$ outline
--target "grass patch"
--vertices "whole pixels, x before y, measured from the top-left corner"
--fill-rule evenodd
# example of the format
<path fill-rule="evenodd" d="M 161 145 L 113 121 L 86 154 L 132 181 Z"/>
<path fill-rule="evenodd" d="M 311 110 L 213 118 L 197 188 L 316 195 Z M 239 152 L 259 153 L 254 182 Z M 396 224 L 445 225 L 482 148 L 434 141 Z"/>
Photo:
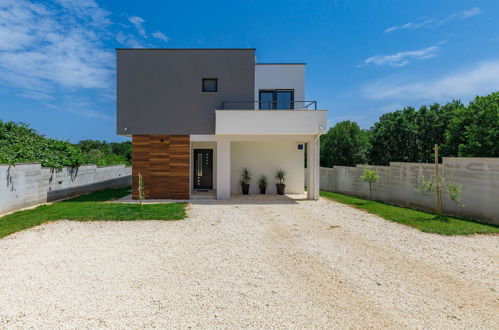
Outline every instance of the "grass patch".
<path fill-rule="evenodd" d="M 65 220 L 87 221 L 112 220 L 130 221 L 135 220 L 176 220 L 185 218 L 185 203 L 147 204 L 142 205 L 129 203 L 106 203 L 106 201 L 118 199 L 129 194 L 130 188 L 118 188 L 100 191 L 85 195 L 80 196 L 52 204 L 39 206 L 33 209 L 20 211 L 4 216 L 0 218 L 0 238 L 4 237 L 11 234 L 43 223 L 48 221 Z"/>
<path fill-rule="evenodd" d="M 366 200 L 337 193 L 321 191 L 319 195 L 341 203 L 350 205 L 389 220 L 404 224 L 418 229 L 424 232 L 446 235 L 465 235 L 480 234 L 499 233 L 499 226 L 484 224 L 469 220 L 454 217 L 446 216 L 439 217 L 435 214 L 425 212 L 407 208 L 389 205 L 379 202 Z"/>

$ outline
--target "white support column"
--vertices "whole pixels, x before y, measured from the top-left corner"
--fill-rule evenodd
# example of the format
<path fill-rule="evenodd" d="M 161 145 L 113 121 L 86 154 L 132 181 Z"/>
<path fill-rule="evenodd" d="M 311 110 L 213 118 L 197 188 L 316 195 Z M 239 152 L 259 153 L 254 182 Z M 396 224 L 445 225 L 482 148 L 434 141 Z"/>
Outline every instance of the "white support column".
<path fill-rule="evenodd" d="M 318 138 L 316 139 L 315 140 L 315 149 L 314 147 L 315 155 L 315 164 L 316 168 L 315 175 L 315 200 L 318 200 L 320 196 L 320 139 Z"/>
<path fill-rule="evenodd" d="M 307 157 L 308 177 L 307 198 L 315 200 L 319 199 L 319 175 L 320 167 L 319 169 L 320 159 L 320 144 L 319 139 L 312 138 L 307 145 Z"/>
<path fill-rule="evenodd" d="M 219 138 L 217 142 L 217 199 L 230 199 L 230 177 L 231 173 L 230 168 L 230 159 L 231 145 L 230 141 L 223 138 Z"/>
<path fill-rule="evenodd" d="M 313 140 L 307 142 L 307 167 L 308 171 L 307 176 L 307 198 L 309 199 L 313 199 L 312 194 L 313 196 L 313 186 L 314 168 L 313 145 Z"/>

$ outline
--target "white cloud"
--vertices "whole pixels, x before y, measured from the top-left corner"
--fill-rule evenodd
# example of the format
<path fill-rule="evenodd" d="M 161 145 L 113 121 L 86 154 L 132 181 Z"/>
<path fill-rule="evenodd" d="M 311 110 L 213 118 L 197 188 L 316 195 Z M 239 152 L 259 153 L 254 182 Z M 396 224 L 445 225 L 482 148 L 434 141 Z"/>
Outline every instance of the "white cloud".
<path fill-rule="evenodd" d="M 57 103 L 54 102 L 52 103 L 47 102 L 43 103 L 44 106 L 52 110 L 63 112 L 72 113 L 81 116 L 94 118 L 106 120 L 113 120 L 114 116 L 104 113 L 106 112 L 96 111 L 92 109 L 96 107 L 92 102 L 87 99 L 83 97 L 76 96 L 67 101 L 67 99 L 63 100 L 57 99 Z"/>
<path fill-rule="evenodd" d="M 423 49 L 411 51 L 401 52 L 391 55 L 378 55 L 367 58 L 363 63 L 363 65 L 378 65 L 376 66 L 387 65 L 397 67 L 405 66 L 414 60 L 422 60 L 432 58 L 437 56 L 440 49 L 439 45 L 435 45 Z"/>
<path fill-rule="evenodd" d="M 137 16 L 125 17 L 125 24 L 111 22 L 111 13 L 100 7 L 95 0 L 47 0 L 43 1 L 21 0 L 0 0 L 0 87 L 3 93 L 10 93 L 20 97 L 58 104 L 61 110 L 87 116 L 109 120 L 109 115 L 93 110 L 101 107 L 94 105 L 100 102 L 107 102 L 111 113 L 110 102 L 114 102 L 115 92 L 114 86 L 115 66 L 115 50 L 105 43 L 115 40 L 128 47 L 155 47 L 145 41 L 147 34 L 143 26 L 144 19 Z M 169 39 L 159 31 L 154 33 L 155 41 Z M 86 98 L 86 102 L 80 101 Z"/>
<path fill-rule="evenodd" d="M 431 80 L 422 80 L 414 82 L 409 82 L 398 79 L 390 78 L 381 80 L 369 85 L 364 88 L 364 93 L 368 98 L 373 99 L 408 100 L 417 100 L 434 102 L 439 101 L 448 101 L 453 98 L 458 99 L 470 99 L 477 95 L 482 95 L 499 90 L 499 60 L 484 62 L 476 65 L 472 68 Z"/>
<path fill-rule="evenodd" d="M 165 42 L 167 42 L 169 39 L 166 35 L 161 32 L 157 31 L 158 32 L 155 32 L 151 35 L 154 37 Z"/>
<path fill-rule="evenodd" d="M 129 47 L 136 48 L 144 48 L 143 43 L 139 40 L 132 34 L 126 34 L 120 31 L 117 36 L 117 40 L 121 43 Z M 128 21 L 134 26 L 137 31 L 138 35 L 146 40 L 148 38 L 148 34 L 145 29 L 143 25 L 146 21 L 142 18 L 137 16 L 129 16 Z M 153 37 L 162 41 L 167 42 L 169 39 L 165 34 L 159 31 L 152 33 Z"/>
<path fill-rule="evenodd" d="M 23 0 L 4 0 L 0 5 L 0 83 L 13 87 L 18 87 L 30 92 L 43 93 L 50 93 L 55 87 L 72 88 L 109 88 L 113 72 L 113 53 L 103 49 L 101 44 L 96 37 L 110 23 L 107 19 L 107 12 L 97 7 L 93 1 L 59 1 L 62 7 L 36 4 Z M 88 27 L 87 22 L 93 27 Z"/>
<path fill-rule="evenodd" d="M 75 108 L 70 108 L 66 110 L 68 112 L 77 114 L 82 116 L 95 118 L 99 119 L 112 120 L 114 119 L 114 117 L 109 115 L 104 114 L 104 113 L 92 110 L 83 110 Z"/>
<path fill-rule="evenodd" d="M 415 29 L 436 27 L 440 26 L 452 21 L 457 20 L 464 20 L 482 13 L 481 9 L 477 7 L 453 13 L 450 14 L 444 18 L 439 20 L 435 19 L 423 19 L 418 22 L 411 22 L 398 26 L 393 26 L 388 28 L 383 32 L 387 33 L 392 32 L 397 30 L 406 29 L 414 30 Z"/>
<path fill-rule="evenodd" d="M 425 20 L 417 23 L 411 22 L 404 24 L 400 26 L 393 26 L 388 28 L 384 31 L 385 33 L 392 32 L 396 30 L 403 29 L 417 29 L 429 26 L 430 25 L 435 21 L 433 20 Z"/>
<path fill-rule="evenodd" d="M 482 11 L 480 8 L 476 7 L 474 8 L 469 9 L 471 10 L 466 10 L 455 14 L 457 18 L 467 19 L 468 18 L 478 15 L 482 13 Z"/>
<path fill-rule="evenodd" d="M 104 47 L 101 38 L 113 37 L 108 27 L 112 24 L 109 18 L 110 13 L 99 7 L 94 0 L 55 0 L 51 2 L 36 3 L 26 0 L 1 0 L 0 5 L 0 84 L 16 96 L 38 100 L 42 102 L 49 101 L 58 104 L 61 110 L 101 119 L 109 119 L 110 115 L 89 109 L 95 106 L 88 104 L 84 105 L 74 101 L 78 93 L 85 91 L 94 94 L 88 100 L 107 98 L 114 92 L 113 84 L 114 70 L 114 52 Z"/>
<path fill-rule="evenodd" d="M 132 16 L 127 19 L 135 26 L 140 36 L 144 38 L 147 38 L 147 34 L 144 27 L 143 27 L 142 23 L 146 22 L 145 21 L 143 18 L 136 16 Z"/>
<path fill-rule="evenodd" d="M 145 46 L 142 41 L 138 39 L 135 35 L 131 34 L 127 34 L 121 31 L 119 31 L 116 35 L 116 40 L 120 43 L 127 47 L 134 48 L 145 48 Z"/>
<path fill-rule="evenodd" d="M 112 23 L 109 17 L 111 13 L 106 10 L 102 9 L 94 0 L 52 0 L 61 6 L 64 12 L 68 14 L 67 18 L 76 17 L 80 19 L 85 21 L 85 26 L 98 27 L 96 28 L 107 26 Z"/>

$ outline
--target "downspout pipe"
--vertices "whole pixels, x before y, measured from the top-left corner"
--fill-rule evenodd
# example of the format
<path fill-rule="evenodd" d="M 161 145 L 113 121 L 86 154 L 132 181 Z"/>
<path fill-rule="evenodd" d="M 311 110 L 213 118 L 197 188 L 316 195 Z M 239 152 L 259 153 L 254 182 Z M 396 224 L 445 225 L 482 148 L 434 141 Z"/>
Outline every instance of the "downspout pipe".
<path fill-rule="evenodd" d="M 319 126 L 319 133 L 315 136 L 314 141 L 315 142 L 317 142 L 317 138 L 318 140 L 319 138 L 324 132 L 324 130 L 322 126 Z"/>

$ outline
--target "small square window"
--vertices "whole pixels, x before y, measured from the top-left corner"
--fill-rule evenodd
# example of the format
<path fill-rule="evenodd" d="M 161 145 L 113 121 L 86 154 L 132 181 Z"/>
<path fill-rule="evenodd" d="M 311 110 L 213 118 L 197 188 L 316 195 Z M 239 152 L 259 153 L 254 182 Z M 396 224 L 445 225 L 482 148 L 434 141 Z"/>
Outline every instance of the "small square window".
<path fill-rule="evenodd" d="M 218 91 L 218 83 L 216 78 L 203 78 L 202 83 L 202 92 L 214 93 Z"/>

